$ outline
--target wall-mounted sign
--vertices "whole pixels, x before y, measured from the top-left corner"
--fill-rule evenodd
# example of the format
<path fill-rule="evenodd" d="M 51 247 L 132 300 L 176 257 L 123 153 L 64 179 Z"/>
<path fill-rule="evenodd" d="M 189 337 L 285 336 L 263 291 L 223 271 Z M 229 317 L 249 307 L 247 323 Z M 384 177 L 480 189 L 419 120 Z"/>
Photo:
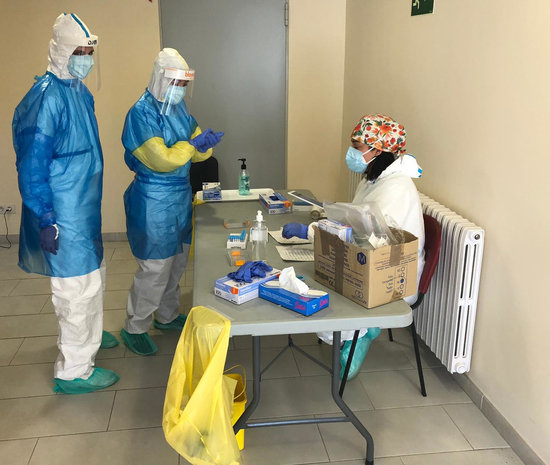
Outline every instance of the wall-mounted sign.
<path fill-rule="evenodd" d="M 412 16 L 433 13 L 434 0 L 412 0 L 412 4 L 411 13 Z"/>

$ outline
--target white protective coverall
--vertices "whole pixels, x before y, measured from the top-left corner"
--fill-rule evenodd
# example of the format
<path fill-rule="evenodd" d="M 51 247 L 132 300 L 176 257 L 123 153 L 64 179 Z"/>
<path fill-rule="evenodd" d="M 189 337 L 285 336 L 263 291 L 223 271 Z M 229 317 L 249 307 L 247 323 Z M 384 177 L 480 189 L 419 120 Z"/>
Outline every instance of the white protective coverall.
<path fill-rule="evenodd" d="M 414 156 L 406 154 L 400 157 L 384 170 L 376 180 L 372 181 L 363 180 L 359 183 L 352 203 L 357 204 L 368 202 L 376 202 L 385 217 L 390 217 L 398 227 L 415 235 L 418 239 L 418 252 L 417 289 L 424 266 L 424 245 L 425 239 L 424 226 L 421 203 L 414 183 L 411 178 L 419 178 L 422 172 Z M 332 332 L 318 333 L 319 338 L 328 343 L 332 344 Z M 354 331 L 342 331 L 341 340 L 344 341 L 353 339 Z M 403 299 L 410 305 L 414 303 L 417 298 L 416 294 Z M 358 337 L 363 337 L 368 329 L 361 329 Z"/>

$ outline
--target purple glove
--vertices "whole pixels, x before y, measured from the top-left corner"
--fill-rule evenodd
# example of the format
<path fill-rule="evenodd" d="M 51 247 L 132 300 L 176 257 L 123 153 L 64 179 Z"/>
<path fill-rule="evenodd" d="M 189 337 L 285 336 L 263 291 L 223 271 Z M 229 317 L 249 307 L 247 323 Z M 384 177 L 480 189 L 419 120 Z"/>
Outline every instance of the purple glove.
<path fill-rule="evenodd" d="M 289 223 L 284 226 L 282 232 L 282 236 L 287 239 L 293 237 L 297 237 L 303 239 L 308 239 L 308 226 L 304 224 L 298 223 Z"/>
<path fill-rule="evenodd" d="M 231 279 L 237 282 L 241 282 L 252 283 L 251 269 L 255 264 L 255 262 L 245 262 L 237 271 L 229 273 L 227 276 Z"/>
<path fill-rule="evenodd" d="M 45 251 L 57 255 L 57 250 L 59 249 L 58 232 L 58 228 L 54 225 L 50 225 L 40 230 L 40 247 Z"/>

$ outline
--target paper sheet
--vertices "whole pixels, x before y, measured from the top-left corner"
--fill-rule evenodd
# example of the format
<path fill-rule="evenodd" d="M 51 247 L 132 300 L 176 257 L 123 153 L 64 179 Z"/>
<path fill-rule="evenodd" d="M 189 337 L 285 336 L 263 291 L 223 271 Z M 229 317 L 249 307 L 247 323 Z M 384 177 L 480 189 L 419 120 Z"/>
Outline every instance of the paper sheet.
<path fill-rule="evenodd" d="M 302 245 L 280 246 L 275 247 L 283 260 L 290 261 L 294 261 L 307 262 L 314 261 L 314 252 L 312 244 L 306 244 Z"/>
<path fill-rule="evenodd" d="M 278 243 L 283 244 L 308 244 L 312 243 L 312 241 L 307 239 L 303 239 L 295 237 L 293 237 L 289 239 L 285 239 L 282 235 L 282 229 L 278 230 L 270 230 L 269 233 Z"/>

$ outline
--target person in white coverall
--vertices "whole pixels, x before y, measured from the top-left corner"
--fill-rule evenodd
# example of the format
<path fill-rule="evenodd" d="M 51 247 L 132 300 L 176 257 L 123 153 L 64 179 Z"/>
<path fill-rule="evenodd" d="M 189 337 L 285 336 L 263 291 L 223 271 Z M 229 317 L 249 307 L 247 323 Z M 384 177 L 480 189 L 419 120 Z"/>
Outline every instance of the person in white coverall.
<path fill-rule="evenodd" d="M 413 155 L 403 154 L 406 141 L 406 133 L 404 127 L 385 114 L 364 115 L 351 133 L 351 145 L 346 154 L 346 162 L 349 169 L 354 172 L 363 173 L 363 178 L 357 188 L 352 203 L 357 204 L 368 202 L 376 202 L 384 217 L 390 217 L 398 227 L 411 233 L 418 238 L 418 252 L 417 287 L 420 280 L 424 265 L 424 226 L 420 199 L 412 178 L 420 178 L 422 171 Z M 380 334 L 380 328 L 361 329 L 348 376 L 349 380 L 357 375 L 372 341 Z M 283 227 L 283 236 L 288 238 L 294 236 L 305 238 L 313 236 L 313 224 L 309 226 L 297 223 L 289 223 Z M 342 338 L 345 342 L 341 352 L 341 377 L 347 362 L 353 337 L 354 331 L 342 331 Z M 319 337 L 327 343 L 332 343 L 332 333 L 320 333 Z M 415 303 L 417 295 L 403 299 L 410 304 Z"/>
<path fill-rule="evenodd" d="M 83 82 L 95 63 L 93 56 L 98 40 L 77 15 L 64 13 L 56 19 L 49 48 L 49 63 L 46 74 L 39 77 L 15 110 L 12 127 L 19 186 L 23 202 L 19 252 L 19 266 L 27 272 L 51 276 L 52 299 L 59 324 L 58 348 L 60 352 L 54 367 L 55 393 L 77 394 L 95 391 L 116 383 L 120 377 L 113 371 L 95 367 L 95 357 L 100 346 L 107 348 L 119 344 L 115 337 L 103 330 L 103 296 L 105 280 L 105 270 L 101 232 L 101 210 L 103 167 L 103 158 L 94 109 L 93 96 Z"/>

